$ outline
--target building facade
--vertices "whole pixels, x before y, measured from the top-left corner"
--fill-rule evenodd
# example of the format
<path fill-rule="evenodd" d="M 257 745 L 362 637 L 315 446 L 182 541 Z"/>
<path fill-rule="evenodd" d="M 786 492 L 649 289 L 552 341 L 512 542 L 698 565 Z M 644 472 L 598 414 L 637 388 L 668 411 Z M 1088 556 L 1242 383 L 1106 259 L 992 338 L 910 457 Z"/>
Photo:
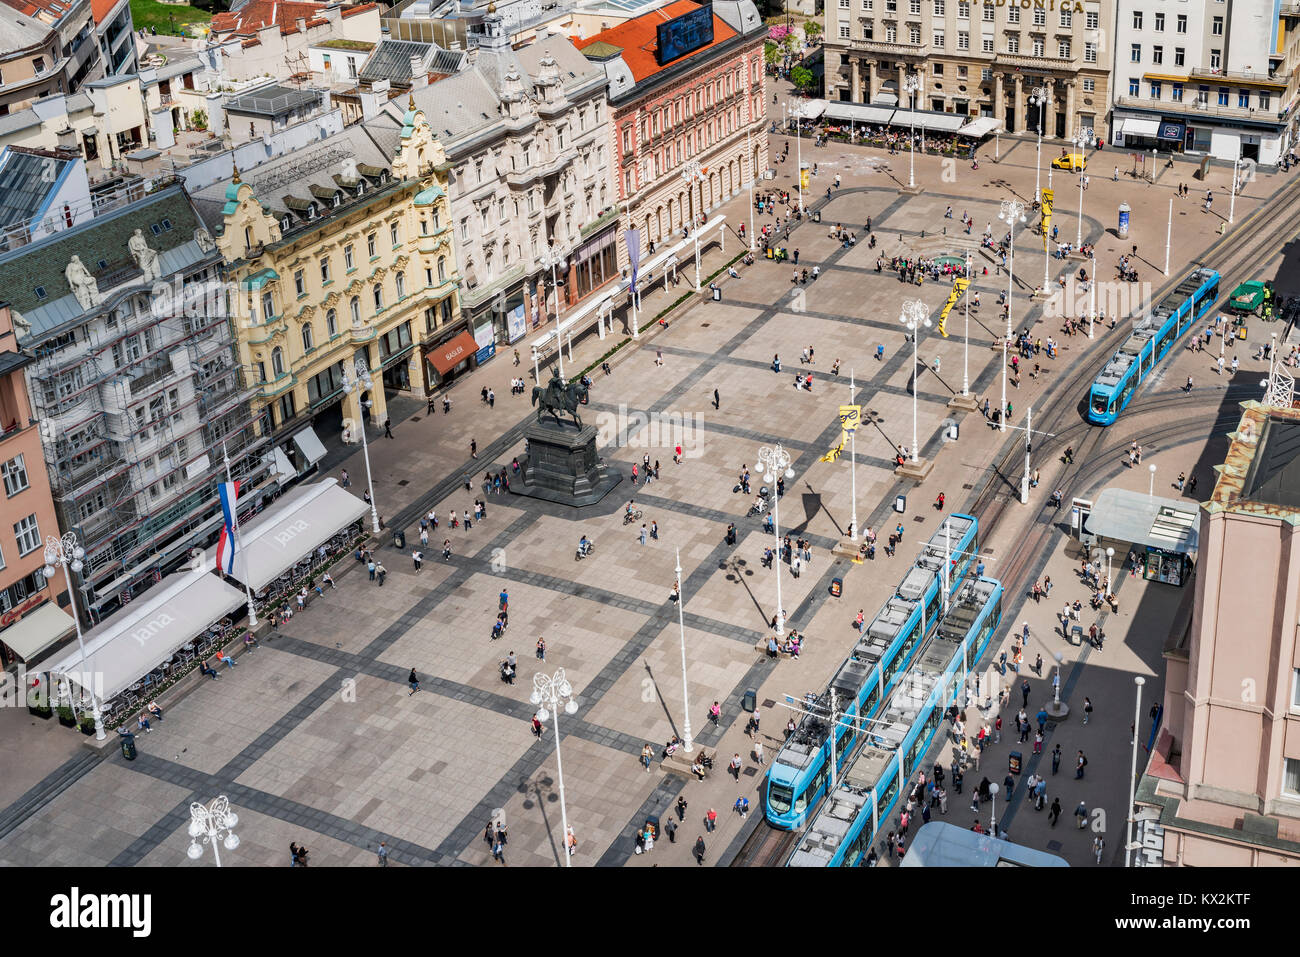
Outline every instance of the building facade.
<path fill-rule="evenodd" d="M 448 185 L 461 278 L 461 309 L 477 343 L 478 362 L 487 359 L 498 345 L 513 344 L 556 312 L 557 300 L 551 287 L 553 257 L 559 289 L 558 308 L 568 308 L 619 277 L 614 248 L 618 223 L 611 179 L 604 73 L 581 55 L 567 38 L 556 36 L 514 50 L 498 15 L 488 12 L 470 68 L 413 92 L 414 101 L 443 142 L 451 169 Z M 392 101 L 377 119 L 364 125 L 389 138 L 398 127 L 398 101 Z M 426 369 L 431 385 L 441 384 L 453 370 L 440 370 L 433 363 Z"/>
<path fill-rule="evenodd" d="M 1270 407 L 1246 401 L 1210 499 L 1201 506 L 1196 579 L 1189 612 L 1184 612 L 1167 642 L 1163 727 L 1138 791 L 1138 804 L 1163 832 L 1163 864 L 1185 866 L 1252 866 L 1300 864 L 1300 574 L 1300 409 Z"/>
<path fill-rule="evenodd" d="M 623 225 L 637 225 L 643 250 L 695 221 L 739 191 L 768 165 L 763 47 L 766 31 L 751 0 L 729 0 L 713 3 L 712 43 L 661 63 L 654 49 L 658 23 L 700 9 L 690 0 L 676 0 L 657 13 L 632 19 L 579 43 L 587 58 L 602 65 L 606 74 L 611 115 L 610 138 L 617 203 L 627 211 Z M 619 232 L 619 267 L 629 267 L 625 237 Z M 688 181 L 682 174 L 689 164 L 698 164 L 699 177 Z"/>
<path fill-rule="evenodd" d="M 329 436 L 343 429 L 345 441 L 358 441 L 362 416 L 377 425 L 387 418 L 385 388 L 425 394 L 421 342 L 460 326 L 445 155 L 422 113 L 408 109 L 391 162 L 360 123 L 282 158 L 264 163 L 198 194 L 199 203 L 213 227 L 239 306 L 232 321 L 241 363 L 248 370 L 259 434 L 270 439 L 299 474 L 311 465 L 321 442 L 302 436 L 310 429 Z M 343 391 L 357 358 L 365 359 L 374 386 Z"/>
<path fill-rule="evenodd" d="M 0 254 L 0 284 L 13 309 L 18 341 L 36 360 L 24 370 L 40 427 L 44 457 L 62 529 L 75 532 L 86 552 L 84 575 L 87 609 L 99 617 L 124 604 L 187 560 L 190 549 L 208 544 L 222 523 L 216 492 L 224 448 L 232 458 L 234 474 L 256 489 L 267 473 L 248 414 L 247 395 L 234 360 L 221 283 L 221 258 L 183 187 L 174 183 L 134 201 L 103 209 L 51 235 Z"/>
<path fill-rule="evenodd" d="M 22 109 L 33 99 L 54 93 L 74 93 L 84 82 L 105 76 L 105 61 L 101 55 L 92 0 L 0 0 L 0 116 L 10 109 Z"/>
<path fill-rule="evenodd" d="M 48 582 L 44 576 L 44 536 L 60 534 L 42 451 L 40 433 L 28 393 L 23 370 L 31 364 L 32 357 L 18 348 L 9 307 L 0 303 L 0 476 L 3 480 L 4 498 L 0 502 L 0 667 L 6 667 L 21 659 L 26 661 L 73 632 L 73 621 L 60 607 L 71 600 L 60 574 Z"/>
<path fill-rule="evenodd" d="M 1092 0 L 834 0 L 825 5 L 825 78 L 827 99 L 907 108 L 913 102 L 905 88 L 907 76 L 916 74 L 921 82 L 914 101 L 916 109 L 994 118 L 1009 132 L 1033 132 L 1041 127 L 1044 137 L 1071 138 L 1080 127 L 1092 127 L 1104 140 L 1111 96 L 1109 38 L 1113 36 L 1114 6 Z"/>
<path fill-rule="evenodd" d="M 1226 160 L 1239 158 L 1274 165 L 1294 141 L 1294 111 L 1297 89 L 1295 71 L 1300 33 L 1300 6 L 1278 0 L 1120 0 L 1116 17 L 1114 55 L 1115 96 L 1112 134 L 1115 144 L 1143 151 L 1154 149 L 1208 154 Z"/>
<path fill-rule="evenodd" d="M 92 13 L 95 24 L 95 29 L 106 74 L 129 74 L 137 72 L 138 64 L 130 0 L 92 0 Z"/>

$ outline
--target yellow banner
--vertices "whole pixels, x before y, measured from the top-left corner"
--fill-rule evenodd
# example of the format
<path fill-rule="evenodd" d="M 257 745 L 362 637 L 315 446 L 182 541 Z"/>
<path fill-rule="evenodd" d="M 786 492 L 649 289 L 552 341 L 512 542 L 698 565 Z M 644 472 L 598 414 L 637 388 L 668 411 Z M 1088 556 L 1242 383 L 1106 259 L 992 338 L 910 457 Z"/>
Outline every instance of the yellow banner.
<path fill-rule="evenodd" d="M 800 171 L 800 183 L 802 189 L 809 189 L 809 177 L 810 173 L 809 169 L 805 168 Z"/>
<path fill-rule="evenodd" d="M 849 435 L 856 430 L 861 418 L 861 405 L 841 405 L 839 409 L 839 419 L 841 426 L 841 435 L 837 446 L 821 457 L 822 462 L 835 462 L 841 457 Z"/>
<path fill-rule="evenodd" d="M 844 433 L 842 432 L 839 444 L 821 457 L 821 462 L 835 462 L 841 457 L 844 446 Z"/>
<path fill-rule="evenodd" d="M 1052 189 L 1041 189 L 1041 196 L 1042 229 L 1043 237 L 1043 244 L 1046 250 L 1051 224 L 1054 193 Z"/>
<path fill-rule="evenodd" d="M 963 277 L 959 277 L 954 280 L 953 287 L 947 300 L 941 311 L 938 326 L 938 330 L 942 336 L 948 337 L 946 330 L 946 317 L 970 284 L 970 279 Z"/>

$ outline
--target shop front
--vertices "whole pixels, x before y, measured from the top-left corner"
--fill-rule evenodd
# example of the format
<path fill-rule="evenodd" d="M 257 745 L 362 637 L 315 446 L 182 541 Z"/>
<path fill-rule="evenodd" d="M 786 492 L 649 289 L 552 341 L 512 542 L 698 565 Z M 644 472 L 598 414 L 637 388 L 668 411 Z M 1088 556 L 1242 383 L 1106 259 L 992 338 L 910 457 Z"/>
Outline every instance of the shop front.
<path fill-rule="evenodd" d="M 619 278 L 620 274 L 617 262 L 617 239 L 618 223 L 615 222 L 596 236 L 579 246 L 574 256 L 576 280 L 576 302 L 581 300 L 610 281 Z"/>
<path fill-rule="evenodd" d="M 474 335 L 461 326 L 446 334 L 432 346 L 427 347 L 425 354 L 425 371 L 430 391 L 446 385 L 475 366 L 480 347 Z M 487 327 L 490 336 L 491 325 Z"/>
<path fill-rule="evenodd" d="M 1191 558 L 1185 553 L 1148 545 L 1146 549 L 1146 557 L 1143 577 L 1148 580 L 1179 586 L 1185 584 L 1191 569 Z"/>
<path fill-rule="evenodd" d="M 378 346 L 384 386 L 388 389 L 407 392 L 412 391 L 409 359 L 415 348 L 412 336 L 411 322 L 407 320 L 378 338 Z"/>

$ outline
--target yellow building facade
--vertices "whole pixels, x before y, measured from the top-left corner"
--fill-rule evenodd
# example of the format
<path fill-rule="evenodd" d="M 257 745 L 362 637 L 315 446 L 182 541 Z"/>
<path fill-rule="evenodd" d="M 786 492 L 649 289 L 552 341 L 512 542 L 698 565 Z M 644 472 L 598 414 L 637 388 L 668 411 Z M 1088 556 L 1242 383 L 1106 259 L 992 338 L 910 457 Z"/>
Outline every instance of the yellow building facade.
<path fill-rule="evenodd" d="M 254 394 L 253 410 L 262 434 L 271 435 L 299 474 L 314 461 L 321 444 L 299 434 L 310 428 L 324 437 L 342 429 L 344 441 L 357 441 L 363 401 L 372 426 L 382 426 L 389 414 L 386 393 L 407 392 L 422 399 L 427 393 L 425 357 L 462 335 L 444 153 L 421 112 L 411 109 L 405 114 L 400 148 L 390 161 L 360 125 L 242 173 L 205 191 L 218 246 L 227 262 L 227 287 L 239 358 Z M 344 389 L 358 359 L 364 359 L 372 379 L 349 392 Z"/>

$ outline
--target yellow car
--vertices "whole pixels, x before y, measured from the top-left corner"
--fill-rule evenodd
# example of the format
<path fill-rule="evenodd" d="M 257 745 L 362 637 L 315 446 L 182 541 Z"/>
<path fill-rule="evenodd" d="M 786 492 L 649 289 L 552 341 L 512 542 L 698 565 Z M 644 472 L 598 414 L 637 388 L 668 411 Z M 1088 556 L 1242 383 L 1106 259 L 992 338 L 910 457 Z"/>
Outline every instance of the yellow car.
<path fill-rule="evenodd" d="M 1066 153 L 1054 160 L 1051 165 L 1055 168 L 1071 171 L 1081 171 L 1086 169 L 1086 159 L 1081 153 Z"/>

